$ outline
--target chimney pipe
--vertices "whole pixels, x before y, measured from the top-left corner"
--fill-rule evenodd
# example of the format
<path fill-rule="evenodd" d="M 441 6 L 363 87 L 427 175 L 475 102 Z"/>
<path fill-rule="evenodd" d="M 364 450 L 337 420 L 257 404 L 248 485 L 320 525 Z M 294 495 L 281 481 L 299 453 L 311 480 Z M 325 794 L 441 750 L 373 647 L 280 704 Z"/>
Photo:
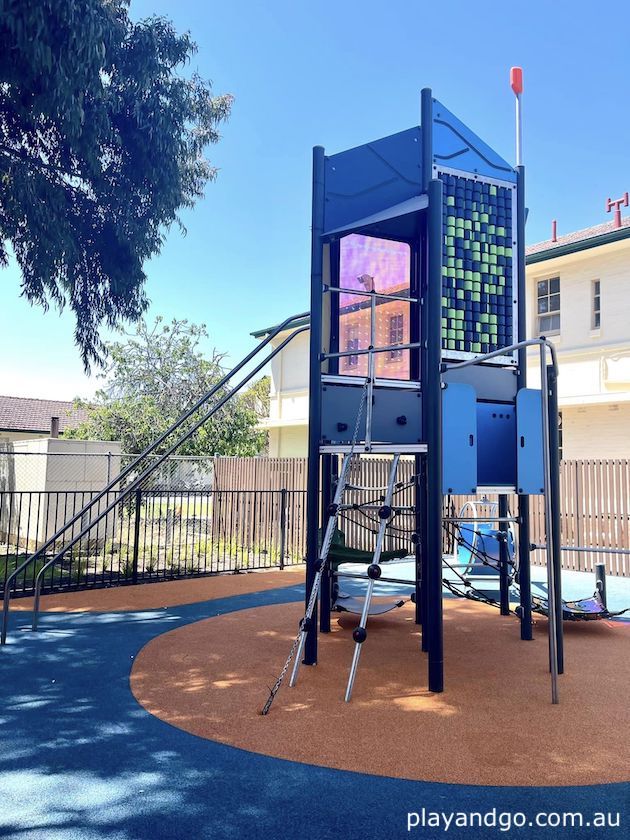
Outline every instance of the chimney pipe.
<path fill-rule="evenodd" d="M 59 438 L 59 416 L 51 416 L 50 437 L 53 438 Z"/>
<path fill-rule="evenodd" d="M 628 207 L 630 203 L 629 198 L 629 193 L 625 192 L 621 198 L 613 200 L 608 197 L 606 204 L 606 212 L 610 212 L 614 210 L 614 227 L 619 229 L 622 225 L 621 206 Z"/>
<path fill-rule="evenodd" d="M 553 219 L 555 220 L 552 220 L 552 232 L 551 241 L 555 243 L 556 241 L 557 243 L 557 220 Z"/>

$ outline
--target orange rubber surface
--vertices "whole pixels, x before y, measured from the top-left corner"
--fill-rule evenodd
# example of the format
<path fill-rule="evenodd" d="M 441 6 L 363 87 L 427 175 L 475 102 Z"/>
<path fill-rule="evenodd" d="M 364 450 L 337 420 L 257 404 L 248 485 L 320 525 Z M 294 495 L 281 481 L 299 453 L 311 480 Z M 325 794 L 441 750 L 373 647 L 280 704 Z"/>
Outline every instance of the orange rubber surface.
<path fill-rule="evenodd" d="M 284 571 L 269 570 L 244 574 L 230 574 L 193 578 L 182 580 L 151 583 L 46 595 L 41 597 L 41 610 L 56 612 L 89 612 L 132 611 L 164 608 L 271 589 L 303 583 L 305 567 L 297 566 Z M 11 610 L 32 610 L 33 598 L 14 598 L 11 602 Z"/>
<path fill-rule="evenodd" d="M 130 683 L 137 700 L 152 714 L 193 734 L 256 752 L 307 763 L 379 775 L 455 783 L 514 786 L 581 785 L 630 780 L 630 703 L 630 626 L 619 623 L 601 622 L 565 625 L 566 673 L 560 677 L 560 706 L 551 706 L 545 619 L 538 622 L 533 643 L 520 641 L 518 620 L 473 602 L 445 599 L 444 608 L 446 692 L 433 695 L 426 690 L 426 655 L 419 652 L 419 637 L 411 605 L 370 621 L 351 703 L 342 701 L 353 649 L 351 631 L 358 621 L 350 615 L 335 618 L 331 634 L 320 636 L 319 665 L 301 668 L 298 686 L 290 690 L 287 677 L 267 718 L 258 714 L 284 662 L 303 610 L 300 604 L 264 607 L 222 615 L 168 632 L 149 642 L 135 660 Z"/>

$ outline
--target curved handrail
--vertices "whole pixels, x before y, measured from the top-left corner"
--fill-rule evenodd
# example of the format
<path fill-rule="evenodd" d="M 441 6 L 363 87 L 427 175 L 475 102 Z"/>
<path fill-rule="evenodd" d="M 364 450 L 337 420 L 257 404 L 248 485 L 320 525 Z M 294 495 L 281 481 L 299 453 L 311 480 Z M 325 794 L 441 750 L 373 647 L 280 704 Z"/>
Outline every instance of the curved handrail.
<path fill-rule="evenodd" d="M 547 350 L 551 355 L 553 372 L 556 377 L 558 373 L 557 353 L 554 346 L 545 336 L 524 340 L 510 346 L 457 363 L 444 364 L 441 372 L 460 367 L 465 367 L 517 350 L 536 345 L 540 348 L 540 362 L 541 396 L 543 409 L 542 416 L 542 444 L 544 471 L 544 497 L 546 542 L 548 554 L 547 561 L 548 609 L 549 620 L 548 625 L 552 703 L 556 705 L 559 701 L 557 680 L 558 674 L 557 639 L 558 606 L 556 602 L 556 594 L 555 571 L 552 558 L 549 557 L 549 550 L 554 546 L 554 520 L 551 499 L 551 465 L 549 415 L 549 383 L 547 365 Z"/>
<path fill-rule="evenodd" d="M 497 350 L 482 354 L 466 360 L 457 362 L 443 363 L 443 369 L 453 369 L 467 367 L 499 356 L 503 356 L 514 351 L 528 347 L 537 345 L 550 351 L 554 373 L 558 373 L 557 351 L 554 345 L 544 336 L 540 336 L 539 338 L 527 339 Z"/>
<path fill-rule="evenodd" d="M 105 496 L 136 468 L 149 455 L 224 386 L 266 346 L 292 323 L 308 316 L 308 312 L 289 317 L 271 331 L 265 339 L 248 354 L 201 398 L 151 444 L 133 461 L 66 522 L 38 549 L 10 573 L 5 581 L 0 645 L 5 645 L 6 639 L 9 607 L 12 583 L 24 570 L 37 561 L 61 536 L 87 513 Z M 243 380 L 236 386 L 215 406 L 183 436 L 153 463 L 148 466 L 100 515 L 87 526 L 87 532 L 118 504 L 202 425 L 235 393 L 258 372 L 290 341 L 298 334 L 309 328 L 305 326 L 295 331 L 276 348 Z M 52 558 L 52 563 L 86 534 L 86 528 L 81 533 Z M 37 574 L 38 580 L 43 571 L 53 565 L 49 560 Z"/>
<path fill-rule="evenodd" d="M 167 452 L 160 456 L 156 463 L 149 467 L 139 476 L 112 502 L 76 536 L 42 566 L 36 576 L 33 611 L 32 626 L 33 631 L 37 630 L 42 580 L 45 572 L 59 560 L 88 534 L 92 528 L 105 518 L 113 509 L 131 495 L 141 484 L 143 480 L 147 477 L 199 428 L 203 425 L 256 374 L 297 335 L 307 330 L 309 326 L 304 326 L 296 330 L 279 345 L 227 394 L 223 397 L 199 420 L 181 437 L 175 442 Z"/>

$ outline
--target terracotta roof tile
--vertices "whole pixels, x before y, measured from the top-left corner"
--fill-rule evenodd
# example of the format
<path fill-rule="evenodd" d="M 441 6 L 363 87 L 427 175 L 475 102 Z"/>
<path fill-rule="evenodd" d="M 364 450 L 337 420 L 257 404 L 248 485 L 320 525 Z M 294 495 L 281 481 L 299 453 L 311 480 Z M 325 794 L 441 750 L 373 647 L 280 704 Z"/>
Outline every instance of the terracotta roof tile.
<path fill-rule="evenodd" d="M 82 408 L 75 408 L 73 403 L 68 401 L 49 400 L 8 396 L 0 395 L 0 430 L 9 431 L 40 432 L 47 435 L 50 431 L 52 417 L 58 417 L 60 431 L 70 428 L 74 428 L 87 419 L 88 411 Z"/>
<path fill-rule="evenodd" d="M 557 237 L 557 241 L 546 240 L 526 247 L 526 256 L 530 256 L 545 251 L 552 251 L 556 248 L 577 243 L 592 239 L 621 229 L 615 228 L 613 219 L 611 221 Z M 622 218 L 621 230 L 625 228 L 630 236 L 630 217 Z"/>

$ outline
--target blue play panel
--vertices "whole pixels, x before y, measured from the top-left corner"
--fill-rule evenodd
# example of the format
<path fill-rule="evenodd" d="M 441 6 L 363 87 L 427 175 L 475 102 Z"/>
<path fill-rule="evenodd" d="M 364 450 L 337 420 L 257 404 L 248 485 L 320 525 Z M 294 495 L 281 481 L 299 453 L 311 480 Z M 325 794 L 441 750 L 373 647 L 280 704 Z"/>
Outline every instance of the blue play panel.
<path fill-rule="evenodd" d="M 630 799 L 630 784 L 546 788 L 488 787 L 419 782 L 371 776 L 295 763 L 244 751 L 193 736 L 155 718 L 138 705 L 129 688 L 129 672 L 139 650 L 155 636 L 200 619 L 249 608 L 302 600 L 303 587 L 292 587 L 161 610 L 99 614 L 43 614 L 40 634 L 29 632 L 30 614 L 15 612 L 8 646 L 0 652 L 1 681 L 0 788 L 0 836 L 24 840 L 158 840 L 162 838 L 299 838 L 305 834 L 318 840 L 408 837 L 407 812 L 493 811 L 532 814 L 542 811 L 620 811 L 623 817 Z M 623 829 L 571 829 L 566 835 L 580 838 L 623 837 Z M 481 838 L 501 836 L 495 826 L 463 831 L 462 836 Z M 507 837 L 561 836 L 554 831 L 524 828 Z M 417 827 L 410 836 L 441 838 L 442 830 Z"/>

